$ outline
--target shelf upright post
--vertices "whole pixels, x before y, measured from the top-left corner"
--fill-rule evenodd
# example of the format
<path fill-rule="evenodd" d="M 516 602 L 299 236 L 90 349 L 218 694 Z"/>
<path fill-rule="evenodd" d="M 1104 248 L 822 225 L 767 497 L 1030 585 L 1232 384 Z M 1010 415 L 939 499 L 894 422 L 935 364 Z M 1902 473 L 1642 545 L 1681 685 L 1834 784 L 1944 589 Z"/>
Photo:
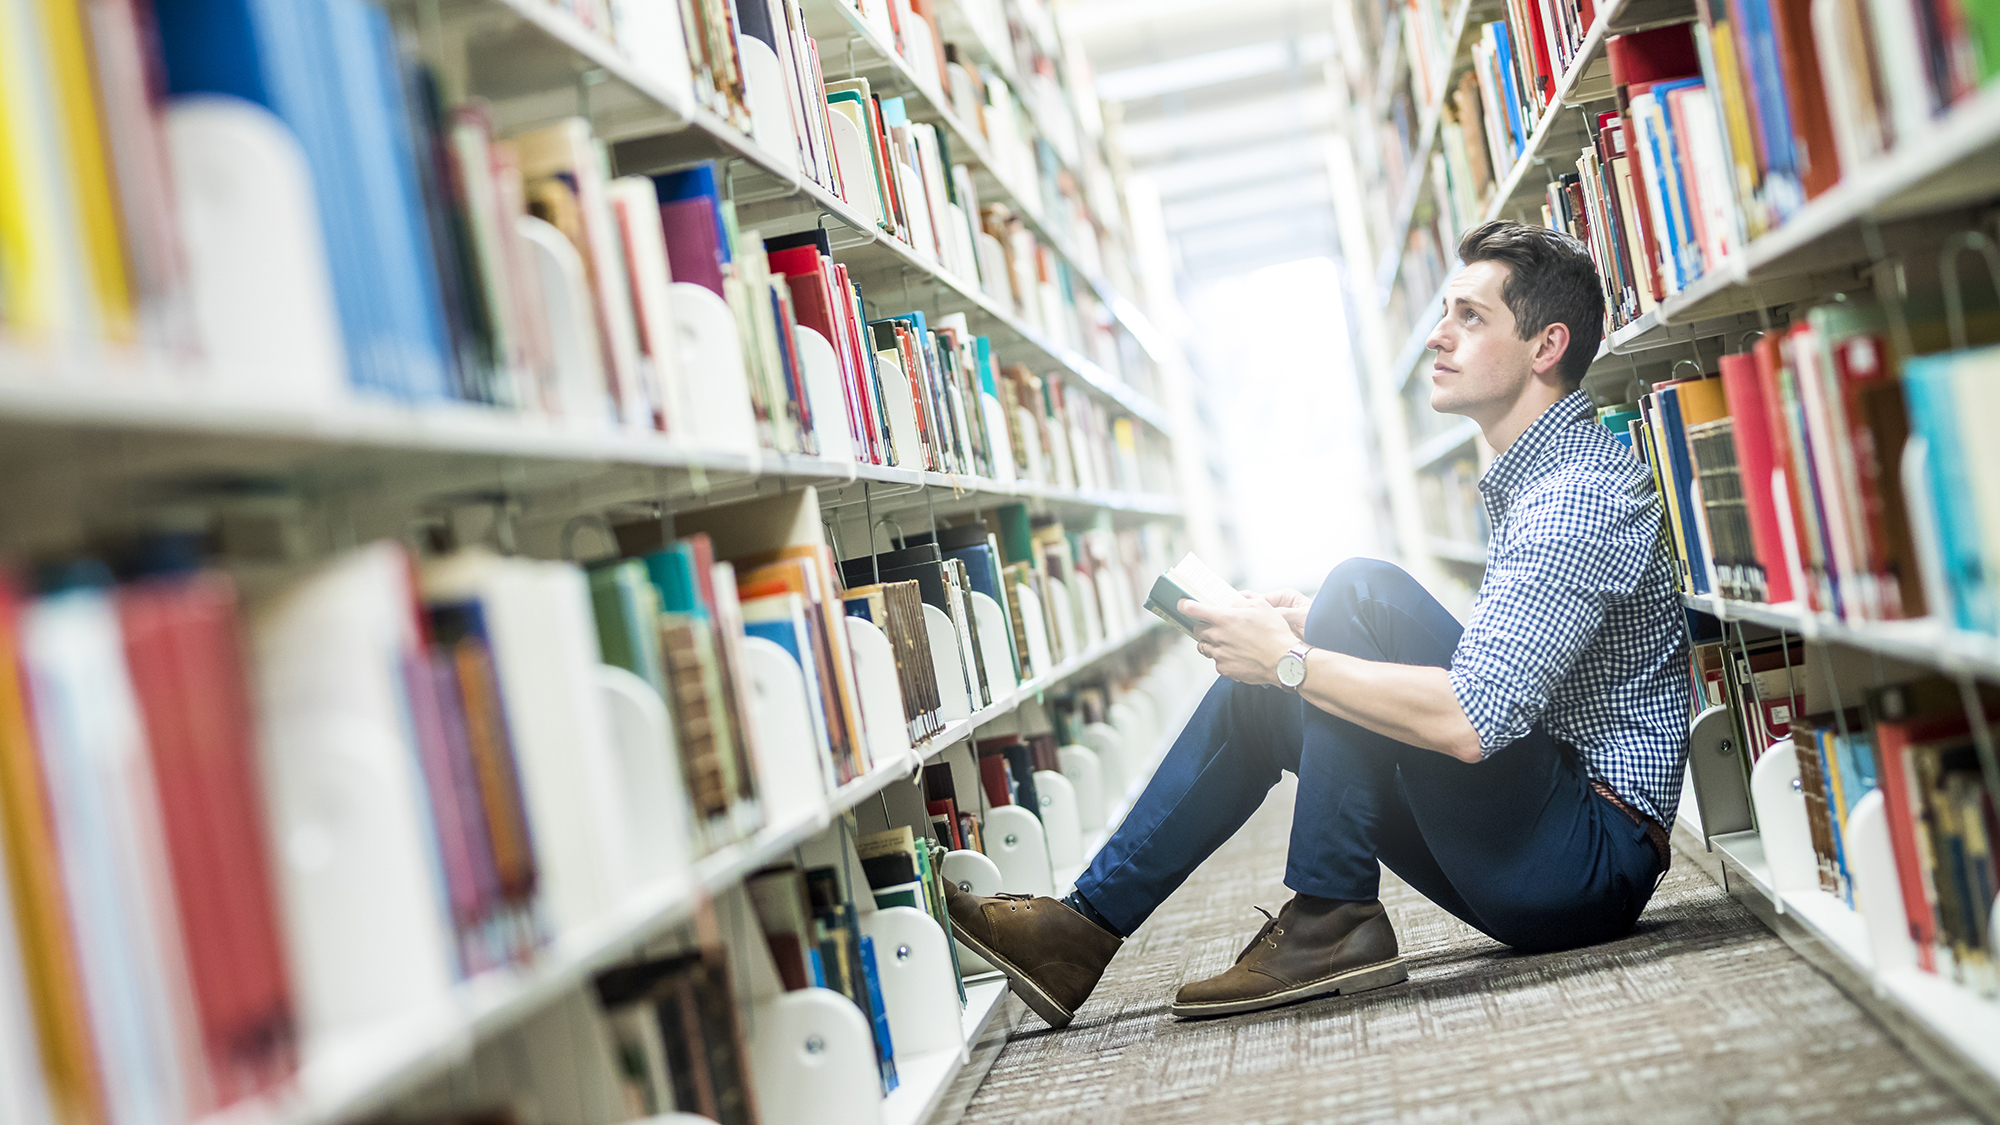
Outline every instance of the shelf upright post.
<path fill-rule="evenodd" d="M 1984 705 L 1980 698 L 1976 681 L 1971 673 L 1962 671 L 1955 678 L 1972 733 L 1984 784 L 1991 799 L 2000 802 L 2000 759 L 1997 759 L 1993 734 L 1986 717 Z"/>
<path fill-rule="evenodd" d="M 867 549 L 873 571 L 875 584 L 880 585 L 879 555 L 874 550 L 875 521 L 872 512 L 872 482 L 864 482 L 864 513 L 868 521 L 867 534 Z"/>
<path fill-rule="evenodd" d="M 1898 357 L 1907 357 L 1915 353 L 1904 307 L 1907 290 L 1907 279 L 1902 258 L 1888 256 L 1882 239 L 1879 224 L 1872 212 L 1863 215 L 1860 223 L 1866 251 L 1872 263 L 1871 276 L 1878 297 L 1884 308 L 1889 327 L 1892 347 Z M 1889 267 L 1888 278 L 1895 288 L 1885 295 L 1883 267 Z"/>

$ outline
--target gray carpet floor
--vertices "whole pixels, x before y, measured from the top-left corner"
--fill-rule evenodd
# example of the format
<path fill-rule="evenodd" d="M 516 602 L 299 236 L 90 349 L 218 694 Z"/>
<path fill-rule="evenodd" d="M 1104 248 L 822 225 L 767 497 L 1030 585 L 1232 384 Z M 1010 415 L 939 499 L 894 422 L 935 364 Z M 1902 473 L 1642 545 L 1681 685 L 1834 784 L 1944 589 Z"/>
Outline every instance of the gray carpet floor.
<path fill-rule="evenodd" d="M 1252 903 L 1275 910 L 1290 894 L 1281 886 L 1292 802 L 1289 777 L 1258 814 L 1129 940 L 1070 1029 L 1052 1031 L 1030 1014 L 1018 1028 L 967 1108 L 966 1123 L 1124 1122 L 1644 1122 L 1648 1125 L 1719 1122 L 1953 1122 L 1977 1120 L 1968 1108 L 1888 1037 L 1875 1022 L 1683 857 L 1678 859 L 1633 934 L 1614 943 L 1558 954 L 1520 955 L 1478 934 L 1389 875 L 1382 891 L 1410 966 L 1410 981 L 1397 987 L 1216 1021 L 1178 1021 L 1167 1010 L 1178 985 L 1224 970 L 1262 921 Z"/>

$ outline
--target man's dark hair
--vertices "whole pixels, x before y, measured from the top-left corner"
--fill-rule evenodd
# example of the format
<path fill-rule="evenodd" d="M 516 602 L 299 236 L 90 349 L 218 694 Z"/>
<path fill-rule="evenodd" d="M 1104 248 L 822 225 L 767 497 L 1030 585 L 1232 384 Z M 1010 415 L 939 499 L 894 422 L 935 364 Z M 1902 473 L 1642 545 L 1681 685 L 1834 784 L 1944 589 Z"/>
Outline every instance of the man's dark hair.
<path fill-rule="evenodd" d="M 1552 229 L 1496 219 L 1467 231 L 1458 245 L 1458 255 L 1465 264 L 1493 260 L 1509 266 L 1510 274 L 1501 291 L 1502 300 L 1515 317 L 1518 335 L 1525 341 L 1551 324 L 1562 323 L 1569 329 L 1569 344 L 1558 365 L 1564 387 L 1574 390 L 1581 382 L 1597 352 L 1603 331 L 1604 303 L 1602 287 L 1590 253 L 1580 240 Z"/>

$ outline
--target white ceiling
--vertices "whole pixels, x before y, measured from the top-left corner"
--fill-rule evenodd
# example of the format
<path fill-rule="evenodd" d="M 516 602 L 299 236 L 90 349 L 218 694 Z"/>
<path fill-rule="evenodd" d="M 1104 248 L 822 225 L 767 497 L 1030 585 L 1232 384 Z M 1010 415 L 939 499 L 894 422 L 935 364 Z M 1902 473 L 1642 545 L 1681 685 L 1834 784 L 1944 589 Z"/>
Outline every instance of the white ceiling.
<path fill-rule="evenodd" d="M 1192 282 L 1237 273 L 1273 262 L 1336 252 L 1324 153 L 1336 109 L 1326 79 L 1326 63 L 1335 51 L 1331 0 L 1067 0 L 1056 7 L 1063 29 L 1085 51 L 1116 138 L 1135 174 L 1153 180 L 1184 280 Z"/>

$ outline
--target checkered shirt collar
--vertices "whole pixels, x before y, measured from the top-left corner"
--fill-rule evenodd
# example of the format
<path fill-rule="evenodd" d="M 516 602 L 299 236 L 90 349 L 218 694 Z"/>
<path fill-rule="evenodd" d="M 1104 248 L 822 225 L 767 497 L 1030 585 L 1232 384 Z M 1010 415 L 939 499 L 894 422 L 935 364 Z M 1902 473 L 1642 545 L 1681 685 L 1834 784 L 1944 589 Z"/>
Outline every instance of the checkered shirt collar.
<path fill-rule="evenodd" d="M 1554 403 L 1522 433 L 1510 447 L 1496 458 L 1479 480 L 1479 487 L 1490 503 L 1502 503 L 1538 475 L 1562 430 L 1588 413 L 1590 406 L 1588 395 L 1580 388 Z"/>

